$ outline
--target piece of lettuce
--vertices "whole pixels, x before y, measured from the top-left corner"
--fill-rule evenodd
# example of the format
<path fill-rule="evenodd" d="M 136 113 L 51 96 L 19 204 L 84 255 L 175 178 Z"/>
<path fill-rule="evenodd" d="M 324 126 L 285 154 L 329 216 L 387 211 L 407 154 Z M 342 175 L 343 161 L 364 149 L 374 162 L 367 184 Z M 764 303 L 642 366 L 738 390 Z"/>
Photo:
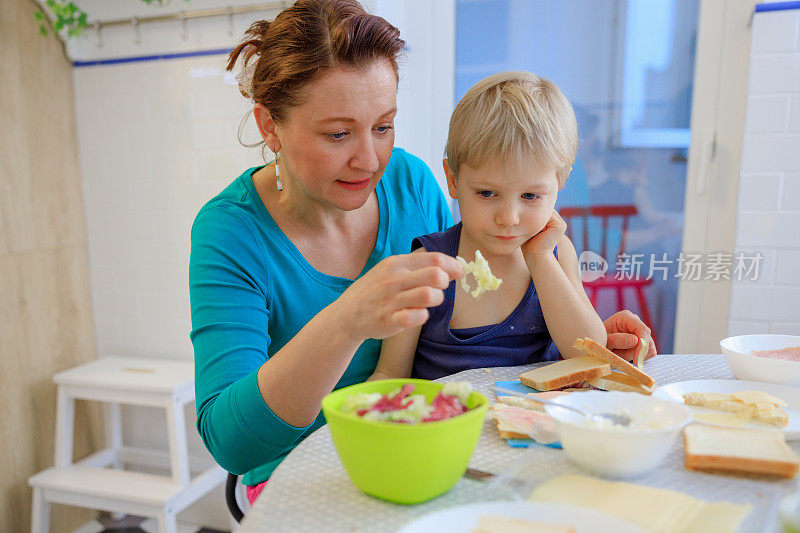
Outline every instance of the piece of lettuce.
<path fill-rule="evenodd" d="M 343 402 L 340 408 L 341 411 L 349 414 L 358 414 L 358 410 L 368 410 L 382 397 L 381 393 L 376 392 L 374 393 L 357 393 L 347 396 Z"/>
<path fill-rule="evenodd" d="M 442 389 L 442 393 L 447 395 L 456 396 L 464 407 L 468 407 L 468 400 L 473 390 L 473 388 L 471 384 L 467 382 L 447 382 Z"/>

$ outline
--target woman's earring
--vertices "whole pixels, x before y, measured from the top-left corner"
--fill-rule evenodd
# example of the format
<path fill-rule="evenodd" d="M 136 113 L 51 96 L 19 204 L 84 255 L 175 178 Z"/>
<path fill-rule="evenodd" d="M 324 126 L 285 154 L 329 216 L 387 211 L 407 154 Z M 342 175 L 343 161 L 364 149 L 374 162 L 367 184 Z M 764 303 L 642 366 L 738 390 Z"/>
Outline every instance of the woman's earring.
<path fill-rule="evenodd" d="M 280 177 L 280 172 L 278 158 L 279 160 L 279 151 L 277 151 L 276 154 L 275 164 L 276 184 L 278 192 L 283 190 L 283 186 Z"/>

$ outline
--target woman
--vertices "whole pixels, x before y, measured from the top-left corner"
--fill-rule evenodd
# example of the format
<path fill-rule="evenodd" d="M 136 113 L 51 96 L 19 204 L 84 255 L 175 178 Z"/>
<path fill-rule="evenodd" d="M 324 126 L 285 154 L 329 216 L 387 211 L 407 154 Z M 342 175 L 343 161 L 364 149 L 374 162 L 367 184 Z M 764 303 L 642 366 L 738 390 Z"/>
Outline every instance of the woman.
<path fill-rule="evenodd" d="M 367 14 L 355 0 L 299 0 L 272 21 L 255 23 L 246 34 L 251 37 L 230 54 L 229 70 L 243 54 L 253 81 L 243 85 L 255 103 L 254 116 L 265 145 L 277 156 L 272 164 L 247 170 L 199 211 L 192 230 L 190 288 L 195 359 L 198 430 L 217 463 L 230 472 L 243 474 L 251 502 L 277 465 L 296 444 L 324 423 L 319 402 L 330 390 L 366 380 L 375 368 L 381 339 L 426 322 L 427 308 L 441 304 L 445 287 L 463 272 L 454 259 L 439 253 L 408 254 L 413 237 L 443 230 L 453 223 L 443 195 L 429 169 L 417 158 L 394 146 L 393 119 L 396 112 L 397 57 L 404 45 L 397 29 L 379 17 Z M 642 322 L 621 317 L 613 332 L 635 332 Z"/>

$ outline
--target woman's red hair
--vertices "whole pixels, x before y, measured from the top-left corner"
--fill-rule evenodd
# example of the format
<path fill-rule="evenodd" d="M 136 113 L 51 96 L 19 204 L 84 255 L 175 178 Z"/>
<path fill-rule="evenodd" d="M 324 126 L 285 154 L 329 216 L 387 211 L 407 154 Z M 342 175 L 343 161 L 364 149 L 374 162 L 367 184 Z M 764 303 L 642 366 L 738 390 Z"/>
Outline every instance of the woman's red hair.
<path fill-rule="evenodd" d="M 383 18 L 367 13 L 356 0 L 298 0 L 295 4 L 279 13 L 273 21 L 257 21 L 245 33 L 246 39 L 230 53 L 227 70 L 232 70 L 241 54 L 245 63 L 256 60 L 252 88 L 254 101 L 265 106 L 274 120 L 279 123 L 285 120 L 288 109 L 302 103 L 303 89 L 309 84 L 320 78 L 328 70 L 335 67 L 359 69 L 378 59 L 388 60 L 397 75 L 397 58 L 405 43 L 399 36 L 399 30 Z"/>

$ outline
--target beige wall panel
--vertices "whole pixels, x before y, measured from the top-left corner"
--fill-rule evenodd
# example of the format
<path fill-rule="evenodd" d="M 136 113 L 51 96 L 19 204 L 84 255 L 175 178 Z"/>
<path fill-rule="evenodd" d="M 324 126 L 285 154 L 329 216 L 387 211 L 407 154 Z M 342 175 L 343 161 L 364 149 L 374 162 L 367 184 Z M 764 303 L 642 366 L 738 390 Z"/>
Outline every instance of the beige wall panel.
<path fill-rule="evenodd" d="M 0 280 L 0 405 L 4 405 L 0 434 L 0 531 L 27 531 L 30 526 L 31 491 L 26 482 L 29 476 L 53 464 L 56 390 L 51 378 L 54 373 L 95 358 L 94 336 L 73 101 L 71 67 L 58 40 L 51 35 L 43 39 L 33 18 L 34 4 L 31 0 L 0 0 L 0 79 L 7 80 L 0 98 Z M 101 443 L 100 409 L 98 405 L 79 402 L 76 411 L 75 455 L 79 458 L 98 449 Z M 54 505 L 51 517 L 51 532 L 70 532 L 90 519 L 96 512 Z"/>

